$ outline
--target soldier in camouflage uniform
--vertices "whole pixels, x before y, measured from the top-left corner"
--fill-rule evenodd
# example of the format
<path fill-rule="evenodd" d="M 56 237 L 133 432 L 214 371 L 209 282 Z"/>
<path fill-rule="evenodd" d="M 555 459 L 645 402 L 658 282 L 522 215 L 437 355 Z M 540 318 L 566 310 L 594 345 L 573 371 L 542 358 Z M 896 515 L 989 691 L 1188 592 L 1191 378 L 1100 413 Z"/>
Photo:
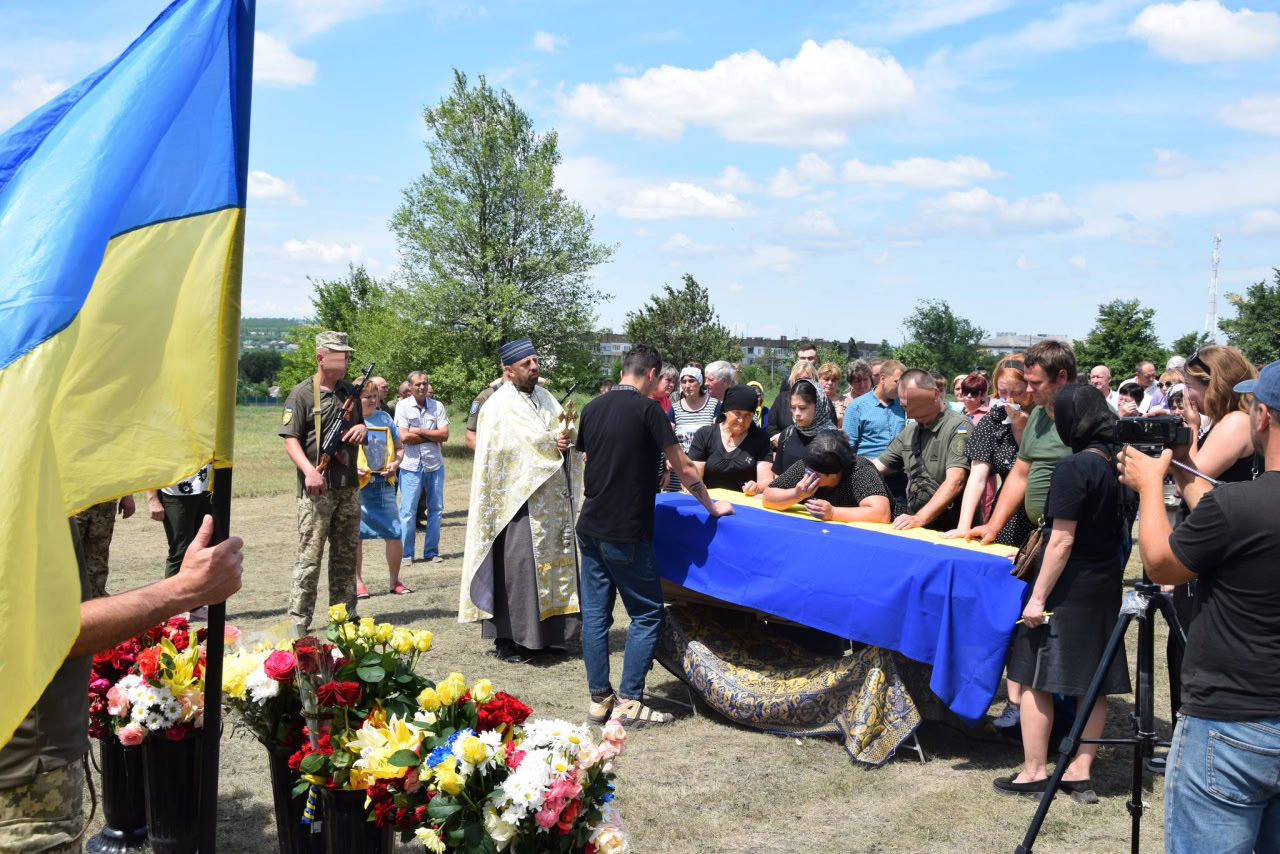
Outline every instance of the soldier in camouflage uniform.
<path fill-rule="evenodd" d="M 31 783 L 0 790 L 0 826 L 5 829 L 0 835 L 0 854 L 39 852 L 50 854 L 78 854 L 83 850 L 81 837 L 87 828 L 84 812 L 85 773 L 83 759 L 38 775 Z"/>
<path fill-rule="evenodd" d="M 85 552 L 88 569 L 91 598 L 105 597 L 109 566 L 109 553 L 117 512 L 126 519 L 133 515 L 136 506 L 132 496 L 126 496 L 118 501 L 111 500 L 92 506 L 73 517 Z"/>
<path fill-rule="evenodd" d="M 355 446 L 366 442 L 366 430 L 355 386 L 345 380 L 351 348 L 344 333 L 325 331 L 316 336 L 317 373 L 293 387 L 285 401 L 279 434 L 285 441 L 285 448 L 298 470 L 297 489 L 298 551 L 293 570 L 293 585 L 289 610 L 294 629 L 304 634 L 309 628 L 314 610 L 321 564 L 326 541 L 329 545 L 329 604 L 344 603 L 350 615 L 357 611 L 355 570 L 361 512 Z M 317 471 L 319 438 L 342 416 L 342 403 L 355 396 L 352 418 L 355 424 L 342 436 L 346 451 L 331 462 L 324 474 Z M 320 424 L 317 437 L 316 420 L 318 411 Z"/>

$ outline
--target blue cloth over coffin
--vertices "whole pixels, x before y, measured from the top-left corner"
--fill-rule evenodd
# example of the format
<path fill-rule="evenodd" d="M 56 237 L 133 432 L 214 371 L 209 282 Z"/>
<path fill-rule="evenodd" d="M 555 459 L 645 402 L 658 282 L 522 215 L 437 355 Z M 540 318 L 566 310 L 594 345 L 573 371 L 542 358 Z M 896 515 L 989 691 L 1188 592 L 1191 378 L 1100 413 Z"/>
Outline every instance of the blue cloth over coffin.
<path fill-rule="evenodd" d="M 891 649 L 933 667 L 930 688 L 958 716 L 974 725 L 983 718 L 995 694 L 1027 585 L 1011 576 L 1009 559 L 968 549 L 923 542 L 903 536 L 738 506 L 735 515 L 712 520 L 695 498 L 677 493 L 656 497 L 654 548 L 661 576 L 693 591 L 865 643 Z"/>

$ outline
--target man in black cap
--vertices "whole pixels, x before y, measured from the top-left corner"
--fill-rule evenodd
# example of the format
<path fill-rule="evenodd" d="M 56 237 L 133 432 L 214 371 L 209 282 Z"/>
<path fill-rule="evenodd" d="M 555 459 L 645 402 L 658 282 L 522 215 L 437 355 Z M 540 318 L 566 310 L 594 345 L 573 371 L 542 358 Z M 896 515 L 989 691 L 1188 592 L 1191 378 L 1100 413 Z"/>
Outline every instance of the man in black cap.
<path fill-rule="evenodd" d="M 574 539 L 574 524 L 582 483 L 580 457 L 569 451 L 576 429 L 553 396 L 538 384 L 540 363 L 528 337 L 504 345 L 500 351 L 505 379 L 484 404 L 477 418 L 474 465 L 461 581 L 459 621 L 483 621 L 482 637 L 495 641 L 495 655 L 507 662 L 525 662 L 541 651 L 561 651 L 580 631 L 577 560 Z"/>

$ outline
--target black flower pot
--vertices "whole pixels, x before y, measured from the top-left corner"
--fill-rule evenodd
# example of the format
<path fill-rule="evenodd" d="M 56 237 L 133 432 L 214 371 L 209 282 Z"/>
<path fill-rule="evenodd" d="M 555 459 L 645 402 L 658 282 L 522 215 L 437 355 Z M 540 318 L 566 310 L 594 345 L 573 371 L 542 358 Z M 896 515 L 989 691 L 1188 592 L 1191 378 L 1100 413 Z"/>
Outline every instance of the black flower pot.
<path fill-rule="evenodd" d="M 101 779 L 101 799 L 104 817 L 104 826 L 100 832 L 86 841 L 86 851 L 90 854 L 125 854 L 143 851 L 147 836 L 142 754 L 141 748 L 124 746 L 115 736 L 98 741 Z"/>
<path fill-rule="evenodd" d="M 286 749 L 268 749 L 268 758 L 279 847 L 280 854 L 323 854 L 323 838 L 321 833 L 311 833 L 311 826 L 302 824 L 302 817 L 306 801 L 306 792 L 294 796 L 293 789 L 299 778 L 298 774 L 289 768 L 288 761 L 291 752 Z"/>
<path fill-rule="evenodd" d="M 200 788 L 203 730 L 196 729 L 180 742 L 170 739 L 161 733 L 153 733 L 144 741 L 142 749 L 146 797 L 147 826 L 150 850 L 156 854 L 194 854 L 198 848 L 200 832 Z"/>
<path fill-rule="evenodd" d="M 393 842 L 393 829 L 390 825 L 381 829 L 368 819 L 371 813 L 365 806 L 367 794 L 364 790 L 345 790 L 321 788 L 319 792 L 320 808 L 320 819 L 322 823 L 325 854 L 391 854 Z"/>

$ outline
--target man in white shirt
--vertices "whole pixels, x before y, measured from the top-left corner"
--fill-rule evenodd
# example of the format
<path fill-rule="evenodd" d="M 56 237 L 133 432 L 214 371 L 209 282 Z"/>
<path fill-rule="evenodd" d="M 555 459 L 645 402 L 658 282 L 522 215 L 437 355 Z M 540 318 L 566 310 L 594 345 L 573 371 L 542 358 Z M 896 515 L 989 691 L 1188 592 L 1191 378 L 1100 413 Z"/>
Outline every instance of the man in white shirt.
<path fill-rule="evenodd" d="M 1167 403 L 1162 390 L 1156 381 L 1156 370 L 1154 364 L 1149 361 L 1142 361 L 1137 365 L 1134 379 L 1144 390 L 1144 398 L 1139 408 L 1139 414 L 1146 415 L 1150 409 L 1163 409 Z"/>
<path fill-rule="evenodd" d="M 416 511 L 421 495 L 426 494 L 427 523 L 421 560 L 437 563 L 443 560 L 438 554 L 443 507 L 444 469 L 441 445 L 449 436 L 449 420 L 444 405 L 428 396 L 429 382 L 425 372 L 413 372 L 409 377 L 411 395 L 399 401 L 396 407 L 395 419 L 404 448 L 404 457 L 400 467 L 400 498 L 399 513 L 402 530 L 403 560 L 412 564 L 416 531 Z"/>

